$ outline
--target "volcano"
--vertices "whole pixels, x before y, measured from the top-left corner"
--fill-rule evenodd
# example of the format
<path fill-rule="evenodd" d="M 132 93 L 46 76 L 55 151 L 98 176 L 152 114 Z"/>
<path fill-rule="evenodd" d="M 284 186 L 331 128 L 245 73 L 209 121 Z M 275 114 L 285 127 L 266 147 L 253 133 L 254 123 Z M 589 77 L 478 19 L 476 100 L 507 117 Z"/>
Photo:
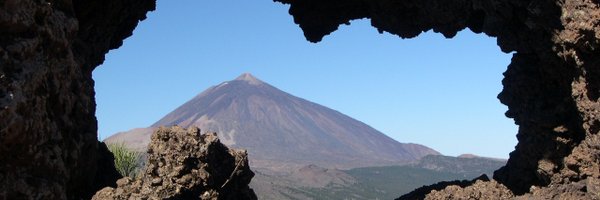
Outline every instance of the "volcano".
<path fill-rule="evenodd" d="M 104 141 L 110 143 L 121 142 L 133 148 L 143 151 L 148 143 L 152 132 L 156 127 L 177 125 L 182 127 L 197 126 L 205 132 L 217 132 L 221 141 L 231 147 L 248 149 L 250 158 L 250 163 L 253 168 L 263 168 L 277 171 L 282 169 L 297 168 L 311 164 L 332 168 L 347 169 L 357 167 L 405 164 L 430 154 L 439 155 L 437 151 L 422 145 L 398 142 L 366 124 L 352 118 L 337 111 L 284 92 L 262 81 L 250 74 L 246 73 L 231 81 L 227 81 L 207 89 L 165 116 L 149 127 L 136 129 L 115 134 Z"/>

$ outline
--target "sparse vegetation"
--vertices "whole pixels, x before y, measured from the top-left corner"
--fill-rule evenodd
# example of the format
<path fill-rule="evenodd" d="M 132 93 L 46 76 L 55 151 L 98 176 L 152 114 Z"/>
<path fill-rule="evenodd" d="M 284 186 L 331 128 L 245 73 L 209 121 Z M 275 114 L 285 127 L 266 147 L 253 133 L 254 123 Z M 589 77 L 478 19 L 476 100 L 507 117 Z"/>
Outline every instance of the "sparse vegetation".
<path fill-rule="evenodd" d="M 115 161 L 115 166 L 119 173 L 123 176 L 127 176 L 133 178 L 135 178 L 139 171 L 141 167 L 141 162 L 142 154 L 133 150 L 129 149 L 122 143 L 108 144 L 108 149 L 112 152 L 115 158 L 114 163 Z"/>

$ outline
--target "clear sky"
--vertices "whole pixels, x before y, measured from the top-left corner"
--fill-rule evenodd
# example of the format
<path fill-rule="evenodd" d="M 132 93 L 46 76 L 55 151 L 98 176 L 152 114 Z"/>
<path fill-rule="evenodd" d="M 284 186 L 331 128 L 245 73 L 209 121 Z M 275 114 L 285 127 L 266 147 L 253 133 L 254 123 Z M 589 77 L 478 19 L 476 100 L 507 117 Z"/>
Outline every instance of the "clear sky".
<path fill-rule="evenodd" d="M 474 34 L 466 29 L 451 40 L 429 31 L 414 39 L 404 40 L 388 33 L 380 34 L 365 20 L 352 21 L 350 26 L 343 26 L 318 44 L 308 43 L 288 12 L 288 6 L 266 0 L 179 0 L 175 1 L 159 0 L 156 11 L 149 13 L 148 19 L 140 23 L 133 36 L 127 39 L 122 47 L 109 53 L 104 64 L 93 72 L 96 83 L 97 113 L 100 140 L 117 132 L 150 125 L 177 107 L 209 87 L 235 78 L 246 71 L 262 80 L 289 93 L 339 111 L 363 122 L 399 141 L 424 144 L 445 154 L 454 156 L 465 153 L 504 158 L 515 148 L 517 128 L 512 120 L 503 115 L 507 109 L 496 97 L 501 90 L 502 73 L 510 61 L 511 55 L 502 53 L 496 45 L 495 38 Z"/>

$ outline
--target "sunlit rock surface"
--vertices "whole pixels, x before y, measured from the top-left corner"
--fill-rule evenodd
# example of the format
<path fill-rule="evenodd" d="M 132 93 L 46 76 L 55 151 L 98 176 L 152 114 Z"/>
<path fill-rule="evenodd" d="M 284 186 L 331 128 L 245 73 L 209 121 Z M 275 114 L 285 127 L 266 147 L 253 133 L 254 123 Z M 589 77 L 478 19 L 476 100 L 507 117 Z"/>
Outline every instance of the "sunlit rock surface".
<path fill-rule="evenodd" d="M 153 133 L 148 149 L 148 160 L 140 178 L 133 180 L 127 177 L 119 180 L 117 188 L 104 188 L 92 198 L 96 200 L 129 199 L 230 199 L 234 200 L 243 199 L 257 199 L 254 191 L 248 186 L 254 174 L 250 169 L 248 163 L 248 155 L 246 151 L 230 149 L 222 144 L 215 133 L 201 134 L 199 129 L 194 127 L 185 129 L 176 126 L 169 128 L 160 128 Z"/>

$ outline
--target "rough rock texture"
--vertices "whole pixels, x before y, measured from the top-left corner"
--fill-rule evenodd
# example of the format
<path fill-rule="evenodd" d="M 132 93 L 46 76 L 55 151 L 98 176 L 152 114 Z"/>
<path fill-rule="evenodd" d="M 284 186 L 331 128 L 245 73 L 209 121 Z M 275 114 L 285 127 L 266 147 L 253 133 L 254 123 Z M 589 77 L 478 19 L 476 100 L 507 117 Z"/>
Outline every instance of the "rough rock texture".
<path fill-rule="evenodd" d="M 97 141 L 97 127 L 92 74 L 92 70 L 103 61 L 104 55 L 111 49 L 119 47 L 125 37 L 129 36 L 139 20 L 144 19 L 147 11 L 154 9 L 155 0 L 0 0 L 0 199 L 88 199 L 99 189 L 108 185 L 113 185 L 118 177 L 114 176 L 114 167 L 111 163 L 111 156 L 103 145 Z"/>
<path fill-rule="evenodd" d="M 489 181 L 489 176 L 488 178 L 485 174 L 471 181 L 464 180 L 460 181 L 459 180 L 451 181 L 445 181 L 439 182 L 435 184 L 426 186 L 423 186 L 414 190 L 413 191 L 403 195 L 400 197 L 396 199 L 398 200 L 413 200 L 424 199 L 427 194 L 433 191 L 437 190 L 441 190 L 449 186 L 464 187 L 474 184 L 476 181 L 480 180 L 485 181 Z"/>
<path fill-rule="evenodd" d="M 256 195 L 248 185 L 255 174 L 249 169 L 247 153 L 245 150 L 237 150 L 229 149 L 222 144 L 215 133 L 200 134 L 200 129 L 193 127 L 186 130 L 176 126 L 169 128 L 160 127 L 153 135 L 148 148 L 148 159 L 145 171 L 139 179 L 134 181 L 127 177 L 119 180 L 117 189 L 108 187 L 99 191 L 92 199 L 102 200 L 125 199 L 256 199 Z"/>
<path fill-rule="evenodd" d="M 563 199 L 567 200 L 576 199 L 593 199 L 595 200 L 600 199 L 600 180 L 596 178 L 589 178 L 576 182 L 572 182 L 564 184 L 551 185 L 547 187 L 531 187 L 531 193 L 516 197 L 515 199 L 521 200 L 536 199 Z"/>
<path fill-rule="evenodd" d="M 515 52 L 503 80 L 504 88 L 498 98 L 510 108 L 505 115 L 514 119 L 519 126 L 517 137 L 519 141 L 506 166 L 495 173 L 494 179 L 505 186 L 516 195 L 545 197 L 555 190 L 567 192 L 553 198 L 589 195 L 597 190 L 597 181 L 600 177 L 600 103 L 600 9 L 598 0 L 329 0 L 277 0 L 291 5 L 290 12 L 309 40 L 315 42 L 352 19 L 371 18 L 373 27 L 406 38 L 415 37 L 423 31 L 432 30 L 451 37 L 464 28 L 498 38 L 498 44 L 503 52 Z M 0 199 L 78 199 L 88 197 L 93 190 L 96 174 L 100 174 L 97 162 L 102 156 L 96 138 L 95 104 L 91 71 L 103 61 L 104 55 L 110 49 L 117 48 L 149 10 L 155 9 L 153 0 L 0 0 L 0 156 Z M 461 191 L 474 191 L 468 187 Z"/>
<path fill-rule="evenodd" d="M 447 187 L 442 190 L 436 191 L 431 191 L 425 198 L 426 200 L 457 199 L 480 199 L 484 200 L 499 199 L 509 199 L 514 197 L 512 192 L 505 187 L 504 185 L 500 184 L 493 180 L 491 181 L 477 180 L 473 183 L 467 187 L 455 185 L 451 185 Z"/>
<path fill-rule="evenodd" d="M 512 62 L 508 67 L 503 82 L 504 88 L 497 98 L 509 107 L 506 116 L 514 119 L 519 128 L 517 136 L 519 142 L 510 156 L 507 165 L 496 172 L 493 178 L 518 196 L 529 192 L 532 186 L 543 188 L 526 195 L 548 195 L 543 190 L 560 189 L 566 192 L 591 192 L 589 181 L 600 179 L 600 139 L 598 135 L 600 128 L 600 2 L 596 0 L 404 0 L 331 0 L 327 1 L 315 0 L 275 0 L 292 5 L 289 12 L 304 31 L 307 39 L 313 42 L 317 42 L 343 24 L 353 19 L 370 18 L 372 25 L 381 32 L 386 31 L 404 38 L 412 38 L 424 31 L 432 30 L 451 38 L 459 31 L 465 28 L 497 38 L 497 43 L 503 52 L 514 52 Z M 463 192 L 476 192 L 467 187 Z M 457 190 L 444 190 L 448 192 L 461 193 Z"/>

